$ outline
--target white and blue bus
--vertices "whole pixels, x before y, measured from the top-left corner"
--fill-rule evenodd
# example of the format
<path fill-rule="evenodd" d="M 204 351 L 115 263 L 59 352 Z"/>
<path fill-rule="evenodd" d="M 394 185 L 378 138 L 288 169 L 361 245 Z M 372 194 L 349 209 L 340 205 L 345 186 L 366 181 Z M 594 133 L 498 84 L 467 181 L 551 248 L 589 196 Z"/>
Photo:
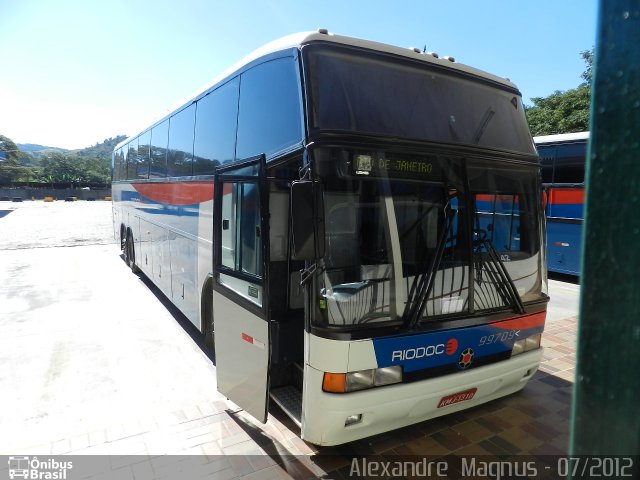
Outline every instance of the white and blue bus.
<path fill-rule="evenodd" d="M 545 200 L 545 213 L 547 225 L 547 247 L 548 271 L 552 272 L 579 276 L 583 226 L 585 192 L 584 185 L 586 156 L 589 137 L 589 132 L 576 132 L 578 133 L 559 134 L 533 137 L 540 157 L 542 173 L 542 183 Z"/>
<path fill-rule="evenodd" d="M 274 401 L 300 426 L 302 439 L 321 445 L 341 444 L 471 407 L 521 390 L 537 370 L 542 354 L 541 339 L 548 303 L 538 158 L 523 111 L 520 91 L 509 81 L 456 62 L 454 58 L 319 32 L 292 35 L 263 47 L 222 75 L 175 111 L 115 147 L 113 158 L 113 223 L 129 265 L 149 277 L 201 332 L 215 353 L 218 390 L 260 421 L 266 421 L 269 403 Z"/>

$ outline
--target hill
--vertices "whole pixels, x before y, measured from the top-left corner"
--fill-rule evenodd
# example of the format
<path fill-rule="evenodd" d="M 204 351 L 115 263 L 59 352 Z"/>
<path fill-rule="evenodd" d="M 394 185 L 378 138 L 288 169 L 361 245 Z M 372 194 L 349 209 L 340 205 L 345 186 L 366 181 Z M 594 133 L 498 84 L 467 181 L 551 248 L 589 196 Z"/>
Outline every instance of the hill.
<path fill-rule="evenodd" d="M 44 146 L 43 145 L 27 143 L 28 144 L 16 144 L 19 150 L 26 153 L 33 155 L 34 157 L 38 157 L 45 154 L 54 153 L 63 153 L 69 151 L 66 149 L 56 147 Z"/>
<path fill-rule="evenodd" d="M 91 157 L 105 159 L 111 159 L 112 152 L 115 146 L 128 137 L 125 135 L 119 135 L 115 137 L 106 139 L 103 142 L 95 144 L 94 146 L 88 147 L 82 149 L 72 150 L 69 152 L 83 158 Z"/>
<path fill-rule="evenodd" d="M 23 144 L 16 144 L 19 150 L 30 155 L 36 160 L 44 156 L 55 153 L 71 154 L 78 157 L 85 158 L 91 157 L 105 159 L 111 159 L 112 150 L 118 143 L 127 138 L 125 135 L 118 135 L 118 136 L 106 139 L 102 142 L 96 144 L 92 146 L 79 149 L 70 150 L 62 148 L 29 143 Z"/>
<path fill-rule="evenodd" d="M 113 148 L 127 136 L 122 135 L 106 139 L 90 147 L 72 150 L 29 143 L 16 145 L 11 139 L 0 135 L 0 152 L 2 157 L 0 163 L 0 182 L 10 184 L 17 182 L 47 183 L 92 184 L 108 184 L 111 180 L 111 159 Z"/>

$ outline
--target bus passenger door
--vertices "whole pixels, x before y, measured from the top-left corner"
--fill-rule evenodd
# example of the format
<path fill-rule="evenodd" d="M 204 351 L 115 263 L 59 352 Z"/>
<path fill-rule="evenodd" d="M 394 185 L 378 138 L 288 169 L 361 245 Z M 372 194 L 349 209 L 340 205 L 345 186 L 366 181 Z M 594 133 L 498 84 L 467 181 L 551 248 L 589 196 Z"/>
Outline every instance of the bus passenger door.
<path fill-rule="evenodd" d="M 265 156 L 261 156 L 241 163 L 218 168 L 216 173 L 214 215 L 214 259 L 213 316 L 218 391 L 234 402 L 261 422 L 267 421 L 270 352 L 271 348 L 267 313 L 269 236 L 268 229 L 268 196 L 265 172 Z"/>

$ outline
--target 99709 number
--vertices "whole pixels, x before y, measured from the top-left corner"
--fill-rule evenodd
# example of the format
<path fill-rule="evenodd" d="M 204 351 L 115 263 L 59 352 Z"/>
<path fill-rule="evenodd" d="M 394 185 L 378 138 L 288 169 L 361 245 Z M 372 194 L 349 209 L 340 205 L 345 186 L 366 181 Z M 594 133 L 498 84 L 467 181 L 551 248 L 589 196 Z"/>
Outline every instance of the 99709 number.
<path fill-rule="evenodd" d="M 516 337 L 516 331 L 511 330 L 494 334 L 488 335 L 481 337 L 479 341 L 478 346 L 489 345 L 496 343 L 505 342 L 512 339 Z"/>

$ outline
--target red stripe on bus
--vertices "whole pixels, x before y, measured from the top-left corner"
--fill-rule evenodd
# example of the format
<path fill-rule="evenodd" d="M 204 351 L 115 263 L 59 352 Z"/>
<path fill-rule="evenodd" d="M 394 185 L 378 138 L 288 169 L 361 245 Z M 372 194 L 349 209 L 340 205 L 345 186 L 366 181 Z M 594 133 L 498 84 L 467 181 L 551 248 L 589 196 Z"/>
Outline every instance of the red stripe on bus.
<path fill-rule="evenodd" d="M 174 183 L 138 183 L 132 185 L 141 195 L 155 202 L 174 205 L 191 205 L 213 200 L 213 182 L 176 182 Z"/>
<path fill-rule="evenodd" d="M 546 317 L 546 311 L 525 316 L 502 321 L 495 322 L 490 324 L 491 326 L 496 328 L 513 330 L 517 329 L 522 330 L 542 326 L 544 326 Z"/>
<path fill-rule="evenodd" d="M 493 202 L 495 201 L 501 203 L 512 203 L 515 196 L 515 203 L 518 204 L 519 202 L 519 197 L 516 195 L 501 195 L 481 194 L 477 194 L 476 197 L 476 201 Z"/>
<path fill-rule="evenodd" d="M 548 204 L 584 204 L 584 189 L 550 189 L 548 196 Z"/>

